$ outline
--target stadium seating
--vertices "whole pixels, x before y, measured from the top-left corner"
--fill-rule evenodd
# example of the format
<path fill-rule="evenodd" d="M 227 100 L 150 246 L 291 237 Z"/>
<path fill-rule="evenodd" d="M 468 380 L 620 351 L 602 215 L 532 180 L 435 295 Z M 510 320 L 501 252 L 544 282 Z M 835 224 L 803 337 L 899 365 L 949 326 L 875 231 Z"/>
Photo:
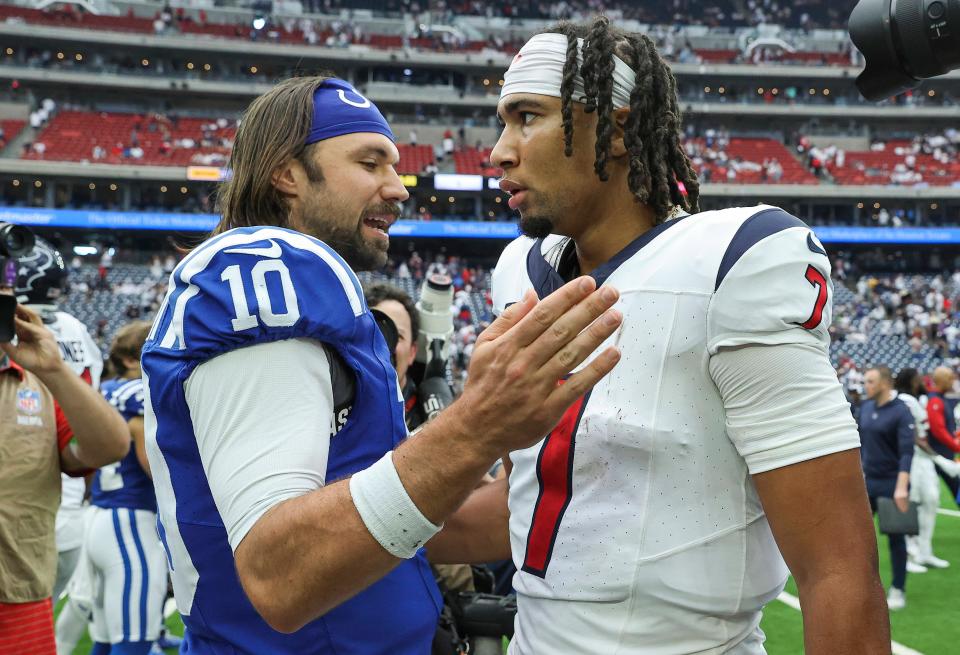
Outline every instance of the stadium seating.
<path fill-rule="evenodd" d="M 471 147 L 460 150 L 454 152 L 454 160 L 457 173 L 466 174 L 482 175 L 494 177 L 499 177 L 502 173 L 501 169 L 496 168 L 490 165 L 490 154 L 493 148 L 484 148 L 479 150 Z"/>
<path fill-rule="evenodd" d="M 743 162 L 750 162 L 760 165 L 766 160 L 777 159 L 784 170 L 780 183 L 799 185 L 818 184 L 819 180 L 797 160 L 791 152 L 779 141 L 767 138 L 731 138 L 728 146 L 725 151 L 729 160 L 739 159 Z M 759 170 L 740 170 L 734 179 L 727 179 L 727 167 L 711 162 L 705 162 L 702 170 L 710 169 L 710 182 L 723 183 L 749 184 L 770 183 L 763 179 L 763 172 Z"/>
<path fill-rule="evenodd" d="M 43 143 L 45 148 L 42 154 L 33 149 L 24 158 L 60 161 L 84 161 L 93 159 L 92 153 L 95 146 L 103 148 L 106 154 L 99 162 L 114 164 L 185 166 L 204 162 L 201 157 L 218 154 L 225 158 L 229 153 L 229 149 L 217 146 L 201 147 L 202 126 L 217 119 L 182 118 L 174 120 L 136 114 L 63 111 L 56 115 L 35 139 L 35 143 Z M 138 159 L 123 155 L 122 150 L 131 146 L 131 132 L 136 129 L 140 146 L 143 150 L 143 157 Z M 215 132 L 217 138 L 233 139 L 235 129 L 231 126 Z M 196 147 L 184 147 L 177 144 L 183 139 L 191 139 Z M 164 147 L 165 140 L 171 145 L 168 151 Z M 164 137 L 164 129 L 168 130 L 169 138 Z"/>
<path fill-rule="evenodd" d="M 907 148 L 911 145 L 909 141 L 889 141 L 883 151 L 846 152 L 844 167 L 838 167 L 834 161 L 827 168 L 837 183 L 853 185 L 875 184 L 886 185 L 891 183 L 891 178 L 900 164 L 904 170 L 909 168 L 906 163 L 907 155 L 902 152 L 898 154 L 897 150 Z M 914 156 L 916 160 L 912 169 L 922 176 L 922 183 L 934 186 L 948 186 L 960 181 L 960 162 L 955 159 L 946 164 L 939 162 L 931 155 L 919 153 Z"/>
<path fill-rule="evenodd" d="M 26 121 L 22 120 L 0 120 L 0 128 L 3 132 L 5 142 L 8 143 L 14 139 L 19 134 L 26 124 Z"/>
<path fill-rule="evenodd" d="M 397 167 L 397 172 L 401 174 L 421 174 L 426 166 L 435 162 L 435 157 L 433 148 L 428 145 L 397 144 L 400 157 Z"/>

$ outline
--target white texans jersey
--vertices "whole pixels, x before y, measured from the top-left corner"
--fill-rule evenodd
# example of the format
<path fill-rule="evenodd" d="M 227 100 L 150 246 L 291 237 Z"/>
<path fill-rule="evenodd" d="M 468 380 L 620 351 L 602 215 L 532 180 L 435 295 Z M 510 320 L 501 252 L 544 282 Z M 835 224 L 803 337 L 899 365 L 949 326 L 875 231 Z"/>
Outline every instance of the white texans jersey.
<path fill-rule="evenodd" d="M 510 530 L 520 608 L 510 654 L 570 653 L 603 655 L 762 654 L 761 608 L 781 592 L 788 573 L 763 512 L 751 475 L 860 445 L 854 425 L 841 434 L 805 440 L 802 428 L 791 439 L 738 442 L 728 434 L 723 399 L 709 371 L 710 358 L 722 348 L 747 345 L 807 344 L 827 358 L 832 291 L 829 260 L 821 244 L 803 222 L 776 207 L 760 206 L 701 213 L 674 219 L 647 232 L 590 275 L 619 290 L 623 325 L 602 347 L 615 343 L 623 354 L 617 368 L 570 408 L 550 435 L 533 447 L 511 453 Z M 498 314 L 532 288 L 542 298 L 570 279 L 577 260 L 571 240 L 552 235 L 542 240 L 520 237 L 506 248 L 493 275 L 493 301 Z"/>

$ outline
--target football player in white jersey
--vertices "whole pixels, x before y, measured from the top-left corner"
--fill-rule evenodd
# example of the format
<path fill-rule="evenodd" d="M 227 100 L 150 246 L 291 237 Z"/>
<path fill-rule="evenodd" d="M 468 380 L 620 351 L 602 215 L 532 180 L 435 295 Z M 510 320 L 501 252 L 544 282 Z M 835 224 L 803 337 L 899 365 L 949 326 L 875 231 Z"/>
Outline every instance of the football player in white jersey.
<path fill-rule="evenodd" d="M 803 611 L 806 652 L 810 655 L 890 652 L 888 617 L 877 569 L 877 548 L 860 466 L 857 429 L 828 357 L 831 288 L 829 259 L 807 225 L 774 206 L 735 208 L 698 214 L 698 183 L 680 144 L 681 127 L 674 78 L 647 35 L 621 33 L 600 16 L 589 26 L 562 25 L 528 40 L 507 71 L 497 112 L 505 127 L 490 160 L 504 171 L 501 186 L 520 215 L 521 237 L 506 247 L 492 279 L 495 310 L 501 312 L 532 289 L 541 297 L 576 275 L 587 274 L 620 290 L 624 324 L 609 340 L 623 351 L 619 366 L 578 401 L 541 443 L 510 453 L 509 524 L 519 611 L 510 654 L 758 655 L 764 652 L 760 611 L 782 591 L 789 569 L 797 582 Z M 487 485 L 427 547 L 433 561 L 446 561 L 472 542 L 478 559 L 499 554 L 488 524 L 491 516 L 502 516 L 503 486 Z M 481 509 L 471 525 L 469 509 Z"/>

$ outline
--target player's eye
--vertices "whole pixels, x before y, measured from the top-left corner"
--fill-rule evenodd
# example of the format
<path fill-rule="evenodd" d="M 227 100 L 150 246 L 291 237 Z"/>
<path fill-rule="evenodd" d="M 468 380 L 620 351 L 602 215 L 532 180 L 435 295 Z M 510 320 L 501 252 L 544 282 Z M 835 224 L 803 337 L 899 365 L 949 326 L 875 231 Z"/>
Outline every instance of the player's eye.
<path fill-rule="evenodd" d="M 529 124 L 532 119 L 537 115 L 530 112 L 526 112 L 522 111 L 517 113 L 520 119 L 521 124 L 525 126 Z"/>
<path fill-rule="evenodd" d="M 361 165 L 371 171 L 376 170 L 379 164 L 375 161 L 361 161 Z"/>

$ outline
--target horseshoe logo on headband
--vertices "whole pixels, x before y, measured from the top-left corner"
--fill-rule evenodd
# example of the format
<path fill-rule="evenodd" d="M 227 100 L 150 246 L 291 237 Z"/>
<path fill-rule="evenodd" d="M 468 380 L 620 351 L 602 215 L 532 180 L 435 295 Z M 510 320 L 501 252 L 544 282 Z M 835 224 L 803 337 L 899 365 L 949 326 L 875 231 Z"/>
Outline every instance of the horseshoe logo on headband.
<path fill-rule="evenodd" d="M 338 98 L 344 103 L 351 106 L 359 108 L 367 108 L 371 106 L 370 101 L 355 91 L 354 92 L 355 95 L 362 100 L 362 102 L 358 102 L 350 100 L 345 96 L 345 92 L 342 89 L 338 91 Z"/>

